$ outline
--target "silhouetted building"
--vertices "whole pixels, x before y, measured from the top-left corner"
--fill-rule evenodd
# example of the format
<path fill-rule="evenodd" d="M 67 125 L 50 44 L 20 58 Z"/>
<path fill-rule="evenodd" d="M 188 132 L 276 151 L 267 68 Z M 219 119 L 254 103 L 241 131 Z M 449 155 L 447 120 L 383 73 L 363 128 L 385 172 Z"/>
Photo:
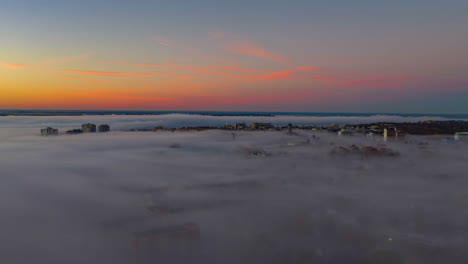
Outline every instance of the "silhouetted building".
<path fill-rule="evenodd" d="M 98 131 L 102 133 L 103 132 L 109 132 L 110 130 L 110 126 L 105 124 L 104 125 L 100 125 L 98 128 Z"/>
<path fill-rule="evenodd" d="M 50 128 L 52 127 L 48 127 L 44 129 L 41 129 L 41 135 L 43 136 L 58 135 L 58 129 Z"/>
<path fill-rule="evenodd" d="M 87 123 L 82 125 L 82 129 L 83 133 L 87 133 L 96 132 L 96 126 L 95 124 Z"/>
<path fill-rule="evenodd" d="M 250 123 L 249 125 L 250 129 L 255 129 L 264 130 L 272 128 L 274 128 L 274 126 L 270 123 L 266 123 L 260 122 L 258 123 Z"/>
<path fill-rule="evenodd" d="M 84 132 L 80 129 L 74 129 L 66 131 L 66 134 L 80 134 Z"/>

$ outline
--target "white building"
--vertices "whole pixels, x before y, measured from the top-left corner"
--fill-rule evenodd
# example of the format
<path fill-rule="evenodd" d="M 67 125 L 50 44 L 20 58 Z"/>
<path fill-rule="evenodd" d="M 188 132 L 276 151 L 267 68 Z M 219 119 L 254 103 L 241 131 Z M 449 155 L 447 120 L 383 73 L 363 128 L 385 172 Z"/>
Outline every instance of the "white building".
<path fill-rule="evenodd" d="M 458 132 L 456 133 L 455 134 L 454 139 L 458 141 L 463 141 L 468 142 L 468 132 Z"/>
<path fill-rule="evenodd" d="M 396 128 L 392 128 L 390 129 L 384 128 L 383 135 L 384 141 L 387 141 L 389 137 L 395 138 L 395 142 L 396 141 L 398 140 L 399 132 Z"/>

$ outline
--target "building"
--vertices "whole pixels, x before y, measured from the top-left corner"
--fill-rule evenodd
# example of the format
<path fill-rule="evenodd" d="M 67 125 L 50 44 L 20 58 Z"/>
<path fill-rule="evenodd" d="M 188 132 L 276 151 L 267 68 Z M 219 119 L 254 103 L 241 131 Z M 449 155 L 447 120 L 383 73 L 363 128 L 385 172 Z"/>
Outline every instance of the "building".
<path fill-rule="evenodd" d="M 87 133 L 96 132 L 96 126 L 95 124 L 87 123 L 82 125 L 82 129 L 83 133 Z"/>
<path fill-rule="evenodd" d="M 398 137 L 404 135 L 400 133 L 401 132 L 397 130 L 397 128 L 393 127 L 395 128 L 384 128 L 383 133 L 384 142 L 385 140 L 386 142 L 388 138 L 395 138 L 393 139 L 398 140 Z"/>
<path fill-rule="evenodd" d="M 254 129 L 265 130 L 270 129 L 275 127 L 270 123 L 266 123 L 260 122 L 258 123 L 250 123 L 249 125 L 250 129 Z"/>
<path fill-rule="evenodd" d="M 80 134 L 84 132 L 80 129 L 74 129 L 66 131 L 66 134 Z"/>
<path fill-rule="evenodd" d="M 50 128 L 52 127 L 48 127 L 44 129 L 41 129 L 41 135 L 44 136 L 58 135 L 58 129 Z"/>
<path fill-rule="evenodd" d="M 247 125 L 243 122 L 244 123 L 236 123 L 235 125 L 235 129 L 238 130 L 242 130 L 246 129 Z"/>
<path fill-rule="evenodd" d="M 101 125 L 98 127 L 98 131 L 102 133 L 103 132 L 109 132 L 110 130 L 110 126 L 105 124 L 102 125 Z"/>
<path fill-rule="evenodd" d="M 455 134 L 454 139 L 457 141 L 461 141 L 468 142 L 468 132 L 458 132 L 456 133 Z"/>

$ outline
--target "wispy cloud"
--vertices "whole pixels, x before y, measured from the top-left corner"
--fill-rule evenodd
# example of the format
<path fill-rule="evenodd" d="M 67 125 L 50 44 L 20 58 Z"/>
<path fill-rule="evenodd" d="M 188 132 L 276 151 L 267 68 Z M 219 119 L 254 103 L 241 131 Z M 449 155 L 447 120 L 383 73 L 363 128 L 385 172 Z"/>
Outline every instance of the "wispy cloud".
<path fill-rule="evenodd" d="M 141 66 L 145 66 L 152 67 L 159 66 L 162 64 L 145 63 L 137 63 L 121 62 L 98 62 L 96 63 L 103 64 L 107 64 L 122 65 L 126 65 Z"/>
<path fill-rule="evenodd" d="M 155 63 L 139 63 L 117 62 L 96 62 L 102 64 L 125 65 L 139 66 L 154 67 L 166 68 L 175 69 L 173 68 L 184 70 L 197 70 L 197 71 L 210 69 L 213 70 L 222 70 L 235 71 L 258 72 L 262 72 L 265 70 L 259 69 L 249 68 L 237 66 L 235 64 L 229 65 L 204 65 L 184 64 L 162 63 L 159 64 Z"/>
<path fill-rule="evenodd" d="M 249 40 L 236 36 L 232 34 L 221 32 L 208 32 L 208 39 L 217 40 L 221 42 L 224 49 L 229 52 L 232 53 L 246 56 L 250 56 L 281 63 L 288 63 L 289 59 L 288 57 L 279 53 L 269 50 L 261 45 Z"/>
<path fill-rule="evenodd" d="M 214 69 L 225 70 L 243 71 L 254 72 L 260 72 L 265 70 L 259 69 L 248 68 L 242 67 L 233 66 L 215 65 L 207 65 L 209 66 L 205 66 L 205 67 Z"/>
<path fill-rule="evenodd" d="M 123 72 L 103 71 L 85 70 L 69 69 L 62 69 L 58 71 L 78 74 L 89 75 L 100 76 L 119 77 L 140 76 L 146 77 L 151 76 L 157 76 L 161 74 L 152 72 L 148 73 L 136 72 Z"/>
<path fill-rule="evenodd" d="M 8 68 L 13 69 L 21 68 L 26 66 L 25 64 L 21 64 L 12 62 L 0 61 L 0 67 L 4 67 Z"/>
<path fill-rule="evenodd" d="M 85 70 L 75 69 L 61 69 L 57 71 L 65 73 L 69 73 L 81 75 L 101 76 L 108 77 L 156 77 L 154 76 L 163 77 L 169 77 L 174 78 L 180 80 L 185 80 L 193 77 L 192 75 L 166 72 L 127 72 L 105 71 Z"/>
<path fill-rule="evenodd" d="M 58 77 L 72 80 L 76 80 L 88 82 L 102 82 L 102 80 L 93 79 L 80 77 L 68 75 L 59 75 Z"/>
<path fill-rule="evenodd" d="M 318 69 L 317 67 L 305 66 L 301 66 L 290 69 L 278 71 L 274 71 L 260 76 L 260 80 L 266 81 L 275 80 L 289 80 L 293 78 L 293 74 L 298 72 L 305 71 L 313 71 Z"/>
<path fill-rule="evenodd" d="M 285 56 L 278 53 L 275 53 L 255 43 L 247 41 L 238 41 L 234 42 L 225 44 L 225 49 L 230 52 L 242 55 L 255 57 L 282 63 L 288 63 L 289 59 Z"/>
<path fill-rule="evenodd" d="M 50 67 L 53 66 L 75 62 L 81 61 L 86 59 L 90 57 L 92 53 L 85 53 L 81 54 L 68 56 L 56 57 L 38 61 L 29 63 L 22 63 L 12 62 L 0 61 L 0 67 L 4 67 L 13 69 L 26 68 L 46 70 L 50 70 Z"/>
<path fill-rule="evenodd" d="M 76 62 L 82 61 L 87 59 L 91 57 L 93 53 L 89 52 L 85 53 L 74 55 L 57 57 L 43 60 L 36 63 L 35 64 L 36 66 L 41 67 L 53 66 L 58 65 Z"/>
<path fill-rule="evenodd" d="M 160 36 L 155 36 L 154 35 L 153 40 L 157 42 L 161 45 L 166 46 L 171 46 L 171 41 L 167 38 Z"/>
<path fill-rule="evenodd" d="M 182 80 L 195 77 L 205 81 L 204 85 L 207 87 L 214 83 L 221 81 L 233 85 L 237 83 L 250 83 L 261 82 L 284 81 L 299 79 L 312 82 L 317 80 L 323 85 L 337 87 L 358 89 L 363 88 L 386 88 L 404 85 L 409 83 L 415 80 L 407 76 L 387 75 L 380 76 L 351 72 L 341 71 L 311 66 L 290 66 L 289 68 L 281 70 L 269 70 L 226 65 L 205 65 L 183 64 L 161 63 L 142 63 L 120 62 L 98 62 L 102 64 L 126 65 L 157 68 L 158 72 L 133 72 L 76 70 L 72 69 L 62 70 L 78 74 L 117 77 L 144 76 L 165 76 L 176 79 Z M 202 85 L 197 88 L 203 88 L 204 86 Z M 188 87 L 188 83 L 183 84 Z"/>

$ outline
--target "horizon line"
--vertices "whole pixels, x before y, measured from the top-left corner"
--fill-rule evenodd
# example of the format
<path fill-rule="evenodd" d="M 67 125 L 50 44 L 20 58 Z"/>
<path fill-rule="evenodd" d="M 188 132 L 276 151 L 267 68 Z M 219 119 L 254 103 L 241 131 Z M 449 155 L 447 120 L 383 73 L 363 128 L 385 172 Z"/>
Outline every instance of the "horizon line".
<path fill-rule="evenodd" d="M 425 113 L 403 112 L 337 112 L 331 112 L 309 111 L 257 111 L 241 110 L 237 111 L 233 110 L 225 111 L 227 110 L 156 110 L 140 109 L 136 110 L 134 109 L 130 110 L 122 109 L 36 109 L 30 108 L 21 109 L 0 109 L 0 112 L 5 111 L 39 111 L 50 112 L 54 111 L 61 112 L 123 112 L 148 112 L 179 113 L 245 113 L 261 113 L 270 114 L 274 113 L 285 114 L 291 113 L 298 114 L 354 114 L 377 115 L 468 115 L 468 113 Z"/>

